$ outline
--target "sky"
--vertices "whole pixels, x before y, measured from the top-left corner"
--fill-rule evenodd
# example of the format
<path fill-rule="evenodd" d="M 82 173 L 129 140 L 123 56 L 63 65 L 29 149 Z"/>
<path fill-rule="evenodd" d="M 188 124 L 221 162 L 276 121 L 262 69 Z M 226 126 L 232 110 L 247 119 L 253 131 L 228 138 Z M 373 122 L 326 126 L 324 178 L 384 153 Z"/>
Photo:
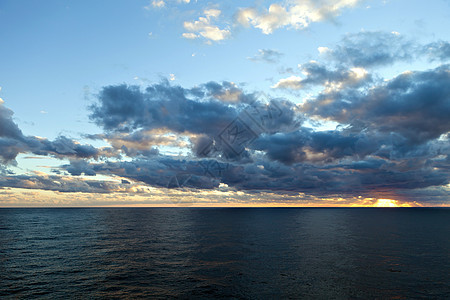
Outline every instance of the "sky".
<path fill-rule="evenodd" d="M 217 1 L 186 0 L 84 1 L 55 0 L 37 1 L 0 0 L 0 207 L 85 206 L 450 206 L 450 1 L 357 0 Z"/>

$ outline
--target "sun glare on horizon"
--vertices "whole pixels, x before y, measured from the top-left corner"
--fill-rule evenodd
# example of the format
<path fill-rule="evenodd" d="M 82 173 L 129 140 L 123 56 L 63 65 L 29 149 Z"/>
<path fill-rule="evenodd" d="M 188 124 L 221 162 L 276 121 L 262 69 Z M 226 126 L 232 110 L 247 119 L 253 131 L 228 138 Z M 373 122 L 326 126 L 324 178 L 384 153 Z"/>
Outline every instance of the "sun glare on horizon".
<path fill-rule="evenodd" d="M 412 207 L 408 204 L 404 203 L 399 204 L 397 200 L 389 199 L 378 199 L 376 203 L 372 206 L 377 207 Z"/>

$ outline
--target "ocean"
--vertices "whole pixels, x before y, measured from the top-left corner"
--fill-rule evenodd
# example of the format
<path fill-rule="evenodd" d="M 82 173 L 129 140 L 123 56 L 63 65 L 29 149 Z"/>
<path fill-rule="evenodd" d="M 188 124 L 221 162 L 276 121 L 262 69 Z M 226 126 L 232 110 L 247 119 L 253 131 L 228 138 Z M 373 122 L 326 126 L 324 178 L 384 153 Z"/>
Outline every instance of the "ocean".
<path fill-rule="evenodd" d="M 148 298 L 159 299 L 200 299 L 211 298 L 244 299 L 403 299 L 419 298 L 450 299 L 450 209 L 440 208 L 2 208 L 0 212 L 0 299 L 34 298 L 55 299 L 79 298 L 100 299 Z"/>

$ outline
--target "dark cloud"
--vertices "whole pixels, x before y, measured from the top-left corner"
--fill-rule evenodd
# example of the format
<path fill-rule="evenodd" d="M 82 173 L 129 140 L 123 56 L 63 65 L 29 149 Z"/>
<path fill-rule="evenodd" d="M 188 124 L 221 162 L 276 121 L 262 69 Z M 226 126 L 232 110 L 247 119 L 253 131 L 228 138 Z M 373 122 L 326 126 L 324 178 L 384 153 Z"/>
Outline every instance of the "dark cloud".
<path fill-rule="evenodd" d="M 444 205 L 448 205 L 449 195 L 449 190 L 438 186 L 434 186 L 421 189 L 409 189 L 401 190 L 397 191 L 397 194 L 400 199 L 405 199 L 409 201 L 413 201 L 419 203 L 423 203 L 440 206 Z"/>
<path fill-rule="evenodd" d="M 61 136 L 52 141 L 44 138 L 40 138 L 32 136 L 25 136 L 19 128 L 12 118 L 13 112 L 4 106 L 2 101 L 0 103 L 0 162 L 4 164 L 13 163 L 19 153 L 33 153 L 37 155 L 52 156 L 60 158 L 68 157 L 71 158 L 97 158 L 100 150 L 90 145 L 84 145 L 77 142 L 66 137 Z"/>
<path fill-rule="evenodd" d="M 111 144 L 113 148 L 102 148 L 102 155 L 106 150 L 110 152 L 110 157 L 121 153 L 129 157 L 144 156 L 151 156 L 159 153 L 157 146 L 163 146 L 186 147 L 186 142 L 181 138 L 174 135 L 175 134 L 166 135 L 167 132 L 163 130 L 154 132 L 143 130 L 139 130 L 131 133 L 118 132 L 113 132 L 105 134 L 89 135 L 85 137 L 96 140 L 104 140 Z"/>
<path fill-rule="evenodd" d="M 186 131 L 194 133 L 215 133 L 232 121 L 237 115 L 236 109 L 221 101 L 206 96 L 197 101 L 197 97 L 202 95 L 199 90 L 191 91 L 178 86 L 170 86 L 167 81 L 162 83 L 149 86 L 142 92 L 139 87 L 126 85 L 110 86 L 103 88 L 98 97 L 99 101 L 91 107 L 92 112 L 91 119 L 108 132 L 131 132 L 135 130 L 144 128 L 148 130 L 166 128 L 174 132 L 182 133 Z M 187 97 L 192 95 L 192 99 Z"/>
<path fill-rule="evenodd" d="M 7 172 L 5 167 L 0 168 L 0 187 L 31 188 L 65 192 L 109 193 L 119 191 L 132 193 L 139 185 L 195 191 L 216 189 L 225 186 L 231 190 L 239 190 L 257 193 L 263 191 L 293 195 L 300 193 L 317 196 L 350 197 L 381 195 L 402 195 L 409 198 L 416 190 L 431 191 L 439 198 L 449 181 L 450 154 L 450 72 L 448 64 L 430 70 L 406 72 L 388 81 L 374 78 L 362 69 L 414 58 L 409 49 L 425 49 L 408 47 L 410 42 L 394 34 L 362 33 L 344 38 L 344 44 L 327 54 L 336 62 L 332 66 L 322 63 L 311 62 L 301 65 L 306 76 L 297 83 L 303 88 L 317 85 L 326 87 L 301 106 L 284 99 L 269 99 L 264 102 L 262 94 L 245 92 L 242 88 L 231 82 L 208 82 L 190 89 L 172 85 L 167 81 L 151 85 L 144 89 L 136 86 L 120 85 L 107 86 L 100 91 L 97 101 L 90 107 L 92 120 L 103 129 L 104 133 L 88 135 L 84 137 L 108 142 L 112 147 L 97 148 L 62 136 L 52 140 L 24 135 L 13 121 L 11 111 L 0 105 L 0 157 L 4 163 L 13 161 L 19 153 L 33 153 L 37 155 L 48 155 L 70 161 L 54 171 L 72 175 L 15 175 Z M 335 130 L 319 131 L 305 127 L 304 120 L 331 120 L 340 124 Z M 445 43 L 427 47 L 439 61 L 445 57 Z M 118 182 L 99 180 L 84 180 L 80 175 L 94 176 L 101 175 L 118 178 Z M 182 148 L 185 154 L 175 157 L 164 153 L 167 147 Z M 386 46 L 376 53 L 375 48 Z"/>
<path fill-rule="evenodd" d="M 300 65 L 301 72 L 307 76 L 302 78 L 295 76 L 280 80 L 274 87 L 275 88 L 302 89 L 317 85 L 330 86 L 333 84 L 337 85 L 341 88 L 347 87 L 356 88 L 372 82 L 372 76 L 363 69 L 361 68 L 355 68 L 347 69 L 343 67 L 340 67 L 333 69 L 323 64 L 321 64 L 315 61 L 313 61 Z"/>
<path fill-rule="evenodd" d="M 309 143 L 310 136 L 310 132 L 306 130 L 289 133 L 278 133 L 271 135 L 264 135 L 257 139 L 253 145 L 254 149 L 257 150 L 264 151 L 270 159 L 279 161 L 286 164 L 291 164 L 295 162 L 301 162 L 307 160 L 305 152 L 302 151 L 303 147 Z"/>
<path fill-rule="evenodd" d="M 77 173 L 94 172 L 98 174 L 118 176 L 132 182 L 140 182 L 154 187 L 200 190 L 218 188 L 220 183 L 224 183 L 232 189 L 259 192 L 264 190 L 279 193 L 305 193 L 317 196 L 333 195 L 352 196 L 364 195 L 369 197 L 375 193 L 394 194 L 398 191 L 412 190 L 448 184 L 449 161 L 448 157 L 449 145 L 448 141 L 436 141 L 404 154 L 392 154 L 396 157 L 383 157 L 377 153 L 385 148 L 378 140 L 372 141 L 369 136 L 352 136 L 347 133 L 325 132 L 316 132 L 309 130 L 303 130 L 295 133 L 265 135 L 251 144 L 252 148 L 266 153 L 266 155 L 258 155 L 252 152 L 252 161 L 244 163 L 240 161 L 225 161 L 214 158 L 195 159 L 187 157 L 177 159 L 173 157 L 159 155 L 149 159 L 137 159 L 130 161 L 104 162 L 77 165 Z M 67 170 L 75 166 L 66 166 Z"/>
<path fill-rule="evenodd" d="M 95 176 L 96 174 L 92 165 L 91 165 L 85 160 L 70 160 L 70 164 L 68 165 L 63 165 L 62 167 L 64 168 L 72 175 L 78 176 L 83 174 L 89 176 Z"/>
<path fill-rule="evenodd" d="M 351 124 L 356 122 L 365 127 L 387 133 L 397 133 L 412 143 L 420 143 L 437 138 L 450 130 L 450 95 L 450 71 L 448 65 L 444 65 L 430 71 L 404 73 L 385 83 L 374 86 L 370 89 L 364 90 L 345 89 L 321 94 L 315 99 L 307 102 L 302 108 L 304 112 L 312 116 L 317 116 L 344 124 Z"/>
<path fill-rule="evenodd" d="M 1 163 L 5 164 L 13 162 L 18 154 L 19 153 L 23 151 L 24 147 L 24 145 L 20 142 L 14 139 L 0 137 L 0 153 Z"/>
<path fill-rule="evenodd" d="M 355 132 L 354 127 L 350 127 L 343 130 L 321 131 L 315 131 L 305 128 L 298 131 L 287 133 L 278 133 L 271 135 L 266 134 L 257 139 L 251 146 L 252 149 L 263 151 L 267 155 L 270 160 L 275 160 L 289 165 L 303 162 L 314 163 L 323 166 L 344 159 L 350 159 L 354 161 L 364 160 L 369 156 L 373 156 L 382 157 L 386 159 L 402 159 L 418 154 L 415 156 L 425 156 L 429 155 L 431 146 L 427 144 L 420 147 L 413 147 L 407 144 L 398 142 L 391 134 L 386 134 L 374 131 L 363 130 Z"/>
<path fill-rule="evenodd" d="M 13 114 L 11 110 L 5 107 L 2 100 L 0 99 L 0 163 L 6 163 L 14 160 L 16 156 L 20 153 L 22 149 L 26 147 L 26 144 L 22 132 L 12 118 Z"/>
<path fill-rule="evenodd" d="M 247 104 L 255 102 L 257 100 L 254 94 L 245 94 L 243 90 L 233 83 L 225 81 L 221 83 L 222 84 L 212 81 L 209 82 L 200 86 L 201 87 L 191 89 L 190 93 L 198 97 L 198 98 L 207 97 L 225 102 L 232 103 L 247 103 Z"/>
<path fill-rule="evenodd" d="M 305 193 L 317 195 L 370 195 L 375 192 L 386 194 L 412 189 L 442 186 L 448 183 L 448 139 L 441 136 L 449 131 L 449 73 L 447 65 L 429 71 L 405 73 L 387 82 L 374 81 L 371 76 L 358 69 L 330 68 L 318 63 L 311 62 L 302 66 L 307 76 L 302 85 L 315 85 L 340 84 L 338 88 L 325 89 L 316 97 L 299 107 L 285 100 L 275 99 L 264 103 L 231 84 L 210 82 L 193 89 L 171 86 L 166 82 L 150 86 L 145 91 L 124 85 L 107 87 L 101 92 L 98 103 L 92 106 L 92 119 L 104 128 L 109 135 L 125 134 L 125 140 L 150 147 L 148 132 L 162 129 L 188 136 L 193 156 L 186 156 L 177 159 L 157 153 L 150 157 L 138 156 L 136 152 L 127 152 L 134 160 L 87 164 L 72 174 L 93 170 L 96 174 L 113 175 L 158 187 L 198 189 L 216 189 L 221 182 L 233 189 L 251 191 L 271 191 L 279 193 Z M 316 131 L 300 126 L 306 116 L 335 121 L 341 124 L 336 130 Z M 254 102 L 245 101 L 229 102 L 221 101 L 217 95 L 234 92 Z M 121 105 L 128 105 L 127 100 L 137 103 L 140 109 L 112 109 Z M 170 111 L 165 119 L 161 117 L 161 111 Z M 390 58 L 379 58 L 378 65 Z M 129 100 L 121 95 L 132 95 Z"/>
<path fill-rule="evenodd" d="M 220 84 L 211 82 L 190 90 L 177 86 L 171 86 L 167 81 L 147 87 L 143 92 L 137 87 L 123 85 L 106 87 L 101 91 L 98 102 L 91 107 L 92 111 L 91 118 L 106 130 L 109 137 L 123 135 L 122 144 L 127 141 L 142 145 L 149 144 L 149 132 L 159 130 L 192 136 L 193 148 L 197 156 L 207 156 L 203 151 L 209 146 L 205 144 L 206 140 L 214 144 L 214 148 L 226 158 L 235 159 L 245 157 L 245 148 L 248 143 L 253 140 L 263 132 L 274 132 L 294 129 L 301 124 L 301 119 L 295 112 L 296 106 L 287 100 L 273 99 L 266 103 L 257 100 L 253 94 L 246 94 L 228 82 Z M 231 94 L 239 92 L 239 101 L 233 104 L 219 99 L 225 93 Z"/>
<path fill-rule="evenodd" d="M 67 157 L 88 158 L 97 158 L 99 154 L 99 150 L 91 145 L 81 144 L 68 138 L 63 136 L 60 136 L 55 139 L 56 140 L 50 141 L 46 139 L 26 138 L 30 147 L 31 152 L 38 155 L 52 155 L 61 158 Z"/>
<path fill-rule="evenodd" d="M 22 137 L 22 133 L 18 126 L 14 122 L 12 119 L 13 113 L 12 111 L 4 106 L 2 100 L 0 100 L 0 137 L 2 138 L 6 138 L 19 139 Z"/>
<path fill-rule="evenodd" d="M 31 175 L 26 175 L 4 176 L 0 177 L 0 187 L 7 187 L 29 189 L 36 189 L 60 192 L 67 192 L 74 193 L 78 192 L 89 193 L 100 193 L 123 192 L 133 192 L 128 184 L 121 184 L 113 181 L 95 180 L 85 180 L 80 178 L 54 175 L 42 175 L 35 174 Z"/>
<path fill-rule="evenodd" d="M 7 167 L 0 164 L 0 175 L 4 176 L 5 175 L 12 175 L 15 173 L 13 172 L 7 168 Z"/>
<path fill-rule="evenodd" d="M 342 83 L 348 86 L 354 87 L 358 85 L 363 78 L 365 80 L 370 79 L 370 75 L 367 79 L 367 74 L 362 70 L 359 71 L 363 73 L 358 73 L 358 69 L 349 69 L 339 68 L 332 70 L 328 67 L 322 64 L 313 61 L 305 64 L 301 64 L 301 70 L 308 76 L 302 81 L 302 85 L 323 85 L 327 83 Z"/>

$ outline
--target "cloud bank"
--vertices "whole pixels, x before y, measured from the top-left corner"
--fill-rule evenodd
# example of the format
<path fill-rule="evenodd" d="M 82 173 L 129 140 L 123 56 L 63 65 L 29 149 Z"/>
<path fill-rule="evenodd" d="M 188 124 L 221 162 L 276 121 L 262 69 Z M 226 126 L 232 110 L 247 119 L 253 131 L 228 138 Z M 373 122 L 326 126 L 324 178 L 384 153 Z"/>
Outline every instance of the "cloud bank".
<path fill-rule="evenodd" d="M 320 87 L 317 93 L 301 101 L 270 97 L 261 93 L 250 93 L 235 83 L 210 81 L 190 88 L 180 86 L 166 80 L 143 87 L 123 84 L 103 87 L 90 108 L 90 118 L 103 132 L 85 137 L 107 142 L 111 147 L 97 148 L 62 136 L 52 141 L 46 139 L 24 135 L 12 118 L 13 112 L 0 103 L 0 158 L 3 164 L 0 186 L 68 192 L 105 193 L 119 192 L 128 193 L 146 192 L 140 186 L 176 190 L 186 190 L 192 193 L 222 190 L 255 194 L 288 195 L 292 201 L 302 201 L 294 196 L 322 198 L 341 197 L 349 199 L 383 197 L 424 204 L 448 202 L 450 159 L 450 66 L 446 64 L 448 43 L 440 41 L 422 45 L 414 44 L 395 33 L 364 32 L 344 37 L 334 48 L 321 48 L 320 56 L 325 62 L 311 61 L 299 65 L 303 75 L 280 80 L 274 87 L 301 90 Z M 51 175 L 15 175 L 7 171 L 6 165 L 12 163 L 19 153 L 30 153 L 69 160 Z M 406 71 L 390 79 L 382 78 L 373 70 L 396 61 L 407 61 L 419 57 L 440 63 L 427 70 Z M 318 130 L 311 127 L 312 122 L 335 121 L 338 125 L 334 130 Z M 110 177 L 117 181 L 83 179 L 80 175 Z M 382 44 L 383 51 L 375 51 Z"/>

